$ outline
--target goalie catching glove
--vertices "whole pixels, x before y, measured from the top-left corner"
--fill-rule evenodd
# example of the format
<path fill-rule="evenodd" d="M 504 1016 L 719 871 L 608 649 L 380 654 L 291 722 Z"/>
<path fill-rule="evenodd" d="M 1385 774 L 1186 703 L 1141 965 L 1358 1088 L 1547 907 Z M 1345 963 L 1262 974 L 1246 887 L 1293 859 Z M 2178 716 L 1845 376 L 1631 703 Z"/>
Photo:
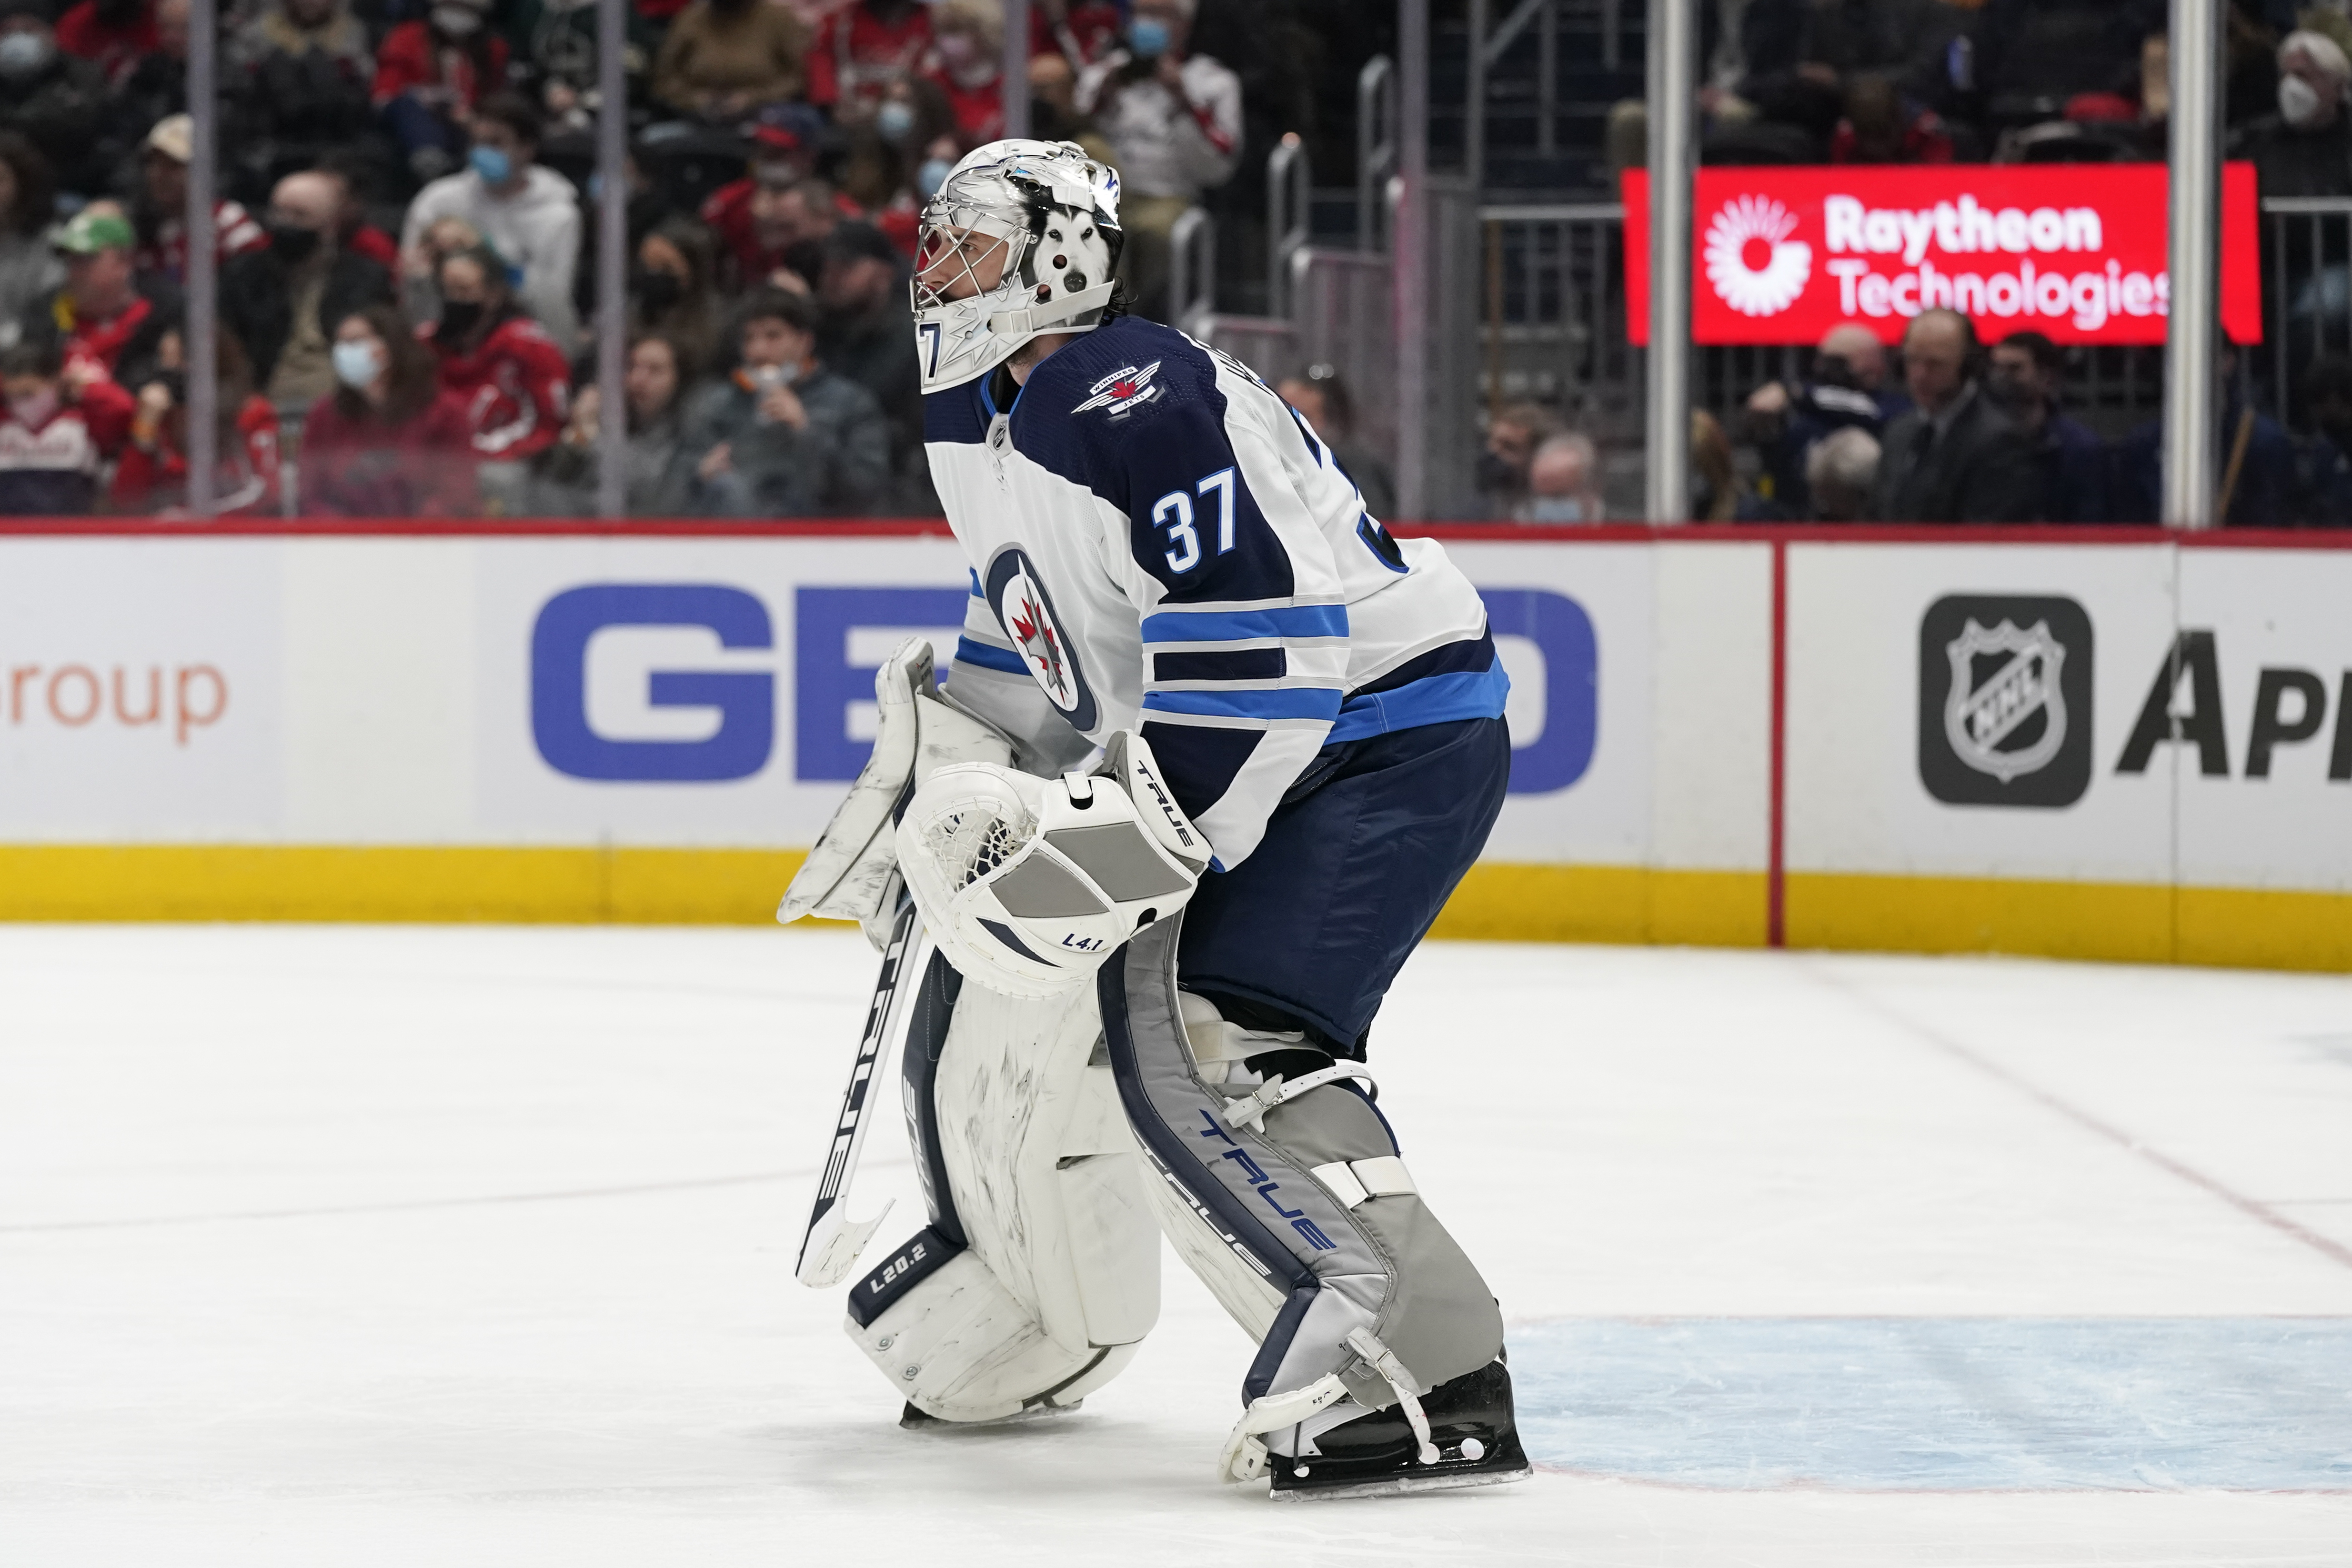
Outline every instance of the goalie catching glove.
<path fill-rule="evenodd" d="M 896 829 L 897 859 L 908 888 L 940 948 L 965 977 L 1005 995 L 1042 1000 L 1076 991 L 1137 931 L 1178 911 L 1189 900 L 1210 857 L 1209 847 L 1167 791 L 1147 742 L 1124 731 L 1113 735 L 1097 769 L 1048 781 L 984 762 L 942 767 L 919 784 Z"/>

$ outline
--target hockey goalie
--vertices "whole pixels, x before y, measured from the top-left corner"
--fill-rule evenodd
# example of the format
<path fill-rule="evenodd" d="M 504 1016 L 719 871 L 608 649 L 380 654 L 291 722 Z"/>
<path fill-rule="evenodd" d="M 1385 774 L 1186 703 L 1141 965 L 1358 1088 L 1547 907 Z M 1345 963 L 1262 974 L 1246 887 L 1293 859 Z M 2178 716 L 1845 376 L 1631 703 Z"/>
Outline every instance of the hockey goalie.
<path fill-rule="evenodd" d="M 1069 1409 L 1120 1373 L 1157 1319 L 1161 1231 L 1255 1343 L 1218 1470 L 1286 1498 L 1359 1496 L 1489 1484 L 1524 1477 L 1496 1304 L 1477 1269 L 1421 1197 L 1366 1063 L 1370 1026 L 1387 989 L 1483 845 L 1504 799 L 1509 759 L 1503 676 L 1478 595 L 1434 542 L 1392 539 L 1310 426 L 1237 362 L 1119 309 L 1118 176 L 1072 144 L 1010 140 L 968 153 L 924 210 L 914 299 L 930 472 L 971 570 L 965 628 L 943 680 L 917 640 L 880 670 L 875 753 L 786 896 L 779 916 L 856 918 L 884 954 L 883 971 L 798 1272 L 812 1286 L 853 1279 L 846 1327 L 918 1425 L 1011 1421 Z M 877 1266 L 854 1273 L 877 1221 L 850 1222 L 844 1201 L 876 1075 L 893 1047 L 929 1223 Z"/>

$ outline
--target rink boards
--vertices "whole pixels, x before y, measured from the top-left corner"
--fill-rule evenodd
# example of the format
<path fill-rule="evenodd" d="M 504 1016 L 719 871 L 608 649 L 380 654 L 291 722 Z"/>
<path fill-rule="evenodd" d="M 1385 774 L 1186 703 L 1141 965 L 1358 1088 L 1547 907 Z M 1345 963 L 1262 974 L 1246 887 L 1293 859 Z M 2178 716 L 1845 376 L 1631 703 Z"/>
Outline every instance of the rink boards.
<path fill-rule="evenodd" d="M 2147 531 L 1436 530 L 1485 595 L 1513 689 L 1513 790 L 1488 851 L 1440 927 L 1457 936 L 2021 952 L 2093 957 L 2352 969 L 2352 553 L 2316 535 L 2170 537 Z M 872 730 L 871 668 L 907 634 L 951 645 L 968 588 L 961 551 L 936 525 L 282 528 L 228 532 L 59 525 L 0 531 L 0 917 L 762 921 L 857 768 Z"/>

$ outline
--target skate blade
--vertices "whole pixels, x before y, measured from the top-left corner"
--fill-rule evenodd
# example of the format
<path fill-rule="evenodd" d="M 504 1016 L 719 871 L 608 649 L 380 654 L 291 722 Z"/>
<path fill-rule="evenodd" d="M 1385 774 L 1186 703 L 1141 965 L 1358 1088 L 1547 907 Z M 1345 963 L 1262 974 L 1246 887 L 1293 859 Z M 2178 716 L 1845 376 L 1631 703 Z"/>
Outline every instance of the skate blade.
<path fill-rule="evenodd" d="M 1502 1485 L 1532 1478 L 1531 1465 L 1510 1470 L 1461 1471 L 1426 1476 L 1402 1475 L 1383 1479 L 1327 1488 L 1306 1487 L 1269 1489 L 1269 1500 L 1291 1502 L 1319 1501 L 1398 1496 Z"/>
<path fill-rule="evenodd" d="M 1079 1411 L 1085 1402 L 1081 1399 L 1064 1405 L 1040 1405 L 1027 1407 L 1009 1415 L 979 1421 L 960 1421 L 931 1415 L 909 1403 L 904 1406 L 898 1424 L 902 1430 L 925 1432 L 979 1431 L 1014 1426 Z"/>

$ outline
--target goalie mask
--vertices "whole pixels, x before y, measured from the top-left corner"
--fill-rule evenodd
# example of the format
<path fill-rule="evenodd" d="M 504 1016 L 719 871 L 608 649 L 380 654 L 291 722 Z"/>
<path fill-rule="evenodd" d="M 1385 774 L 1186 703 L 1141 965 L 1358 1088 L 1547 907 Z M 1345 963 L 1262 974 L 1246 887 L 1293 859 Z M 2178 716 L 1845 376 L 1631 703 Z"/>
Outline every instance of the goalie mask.
<path fill-rule="evenodd" d="M 1188 901 L 1209 857 L 1209 847 L 1162 785 L 1149 749 L 1139 737 L 1117 734 L 1097 771 L 1045 780 L 986 763 L 957 763 L 937 770 L 917 788 L 896 829 L 898 868 L 933 939 L 964 976 L 1005 995 L 1042 1000 L 1076 991 L 1139 930 L 1176 912 Z"/>
<path fill-rule="evenodd" d="M 1113 276 L 1123 237 L 1118 224 L 1118 176 L 1074 143 L 1011 139 L 987 143 L 964 156 L 924 208 L 912 293 L 923 393 L 943 390 L 992 370 L 1041 332 L 1087 331 L 1100 323 L 1114 289 Z"/>

